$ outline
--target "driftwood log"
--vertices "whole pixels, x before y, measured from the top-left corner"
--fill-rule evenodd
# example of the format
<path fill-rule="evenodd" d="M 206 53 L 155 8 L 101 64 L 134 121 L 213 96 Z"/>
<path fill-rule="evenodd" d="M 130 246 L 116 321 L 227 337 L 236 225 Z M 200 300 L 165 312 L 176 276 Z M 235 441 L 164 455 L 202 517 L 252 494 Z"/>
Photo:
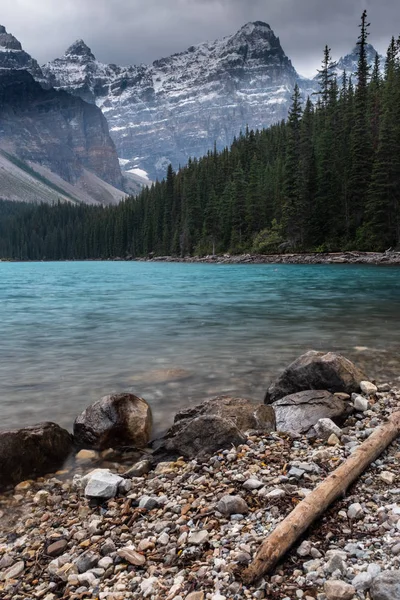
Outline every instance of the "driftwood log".
<path fill-rule="evenodd" d="M 240 576 L 245 583 L 252 583 L 268 573 L 315 520 L 323 514 L 333 501 L 344 495 L 347 489 L 365 470 L 400 434 L 400 411 L 392 414 L 387 422 L 376 428 L 369 438 L 358 447 L 345 462 L 334 471 L 309 494 L 295 508 L 275 529 L 261 545 L 252 563 Z"/>

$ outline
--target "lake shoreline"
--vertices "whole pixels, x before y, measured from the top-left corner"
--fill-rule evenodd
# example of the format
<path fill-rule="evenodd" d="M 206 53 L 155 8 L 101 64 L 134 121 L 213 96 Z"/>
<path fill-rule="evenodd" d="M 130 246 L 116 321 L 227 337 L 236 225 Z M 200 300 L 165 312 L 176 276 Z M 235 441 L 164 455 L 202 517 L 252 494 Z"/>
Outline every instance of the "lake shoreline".
<path fill-rule="evenodd" d="M 281 254 L 259 255 L 261 254 L 250 254 L 232 255 L 228 254 L 218 255 L 210 255 L 203 257 L 196 256 L 192 257 L 154 256 L 155 257 L 131 259 L 140 262 L 168 262 L 191 263 L 222 264 L 360 264 L 383 265 L 400 265 L 400 252 L 386 252 L 382 253 L 374 252 L 352 252 L 323 253 Z"/>
<path fill-rule="evenodd" d="M 400 252 L 391 251 L 377 252 L 347 251 L 349 252 L 319 253 L 310 253 L 272 254 L 265 255 L 261 254 L 245 254 L 235 255 L 230 253 L 202 256 L 187 256 L 183 257 L 169 256 L 159 256 L 139 257 L 135 258 L 131 256 L 125 258 L 117 257 L 104 259 L 100 258 L 87 259 L 49 260 L 43 259 L 39 261 L 33 260 L 8 259 L 0 258 L 0 263 L 59 262 L 152 262 L 185 263 L 224 264 L 298 264 L 302 265 L 317 264 L 359 264 L 400 266 Z"/>

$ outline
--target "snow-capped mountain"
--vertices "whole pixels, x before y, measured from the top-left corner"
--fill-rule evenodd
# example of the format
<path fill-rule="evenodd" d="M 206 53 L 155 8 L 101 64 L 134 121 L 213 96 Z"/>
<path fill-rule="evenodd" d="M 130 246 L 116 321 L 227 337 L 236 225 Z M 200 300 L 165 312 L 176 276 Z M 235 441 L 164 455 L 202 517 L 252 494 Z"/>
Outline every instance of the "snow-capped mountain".
<path fill-rule="evenodd" d="M 97 105 L 106 116 L 122 165 L 126 172 L 148 173 L 151 179 L 164 176 L 167 165 L 171 162 L 176 167 L 187 162 L 188 157 L 204 155 L 216 143 L 218 149 L 228 145 L 247 125 L 253 129 L 265 127 L 286 117 L 291 95 L 297 80 L 304 91 L 316 85 L 299 77 L 271 28 L 265 23 L 259 21 L 245 25 L 235 34 L 216 41 L 192 46 L 185 51 L 156 61 L 152 65 L 128 66 L 106 65 L 97 61 L 90 49 L 81 39 L 67 50 L 64 56 L 44 65 L 42 69 L 49 82 L 57 89 L 61 88 Z"/>
<path fill-rule="evenodd" d="M 4 26 L 0 25 L 0 68 L 5 69 L 23 69 L 29 71 L 34 78 L 44 84 L 45 80 L 42 71 L 36 60 L 31 57 L 28 53 L 24 51 L 21 44 L 12 34 L 8 33 Z"/>
<path fill-rule="evenodd" d="M 341 58 L 337 61 L 334 71 L 339 81 L 341 80 L 345 71 L 348 76 L 352 75 L 353 82 L 356 81 L 356 75 L 358 67 L 359 51 L 359 46 L 356 45 L 353 49 L 352 52 Z M 377 52 L 373 46 L 369 42 L 366 46 L 366 54 L 368 63 L 372 70 Z M 384 70 L 385 58 L 379 54 L 381 72 L 385 71 Z"/>

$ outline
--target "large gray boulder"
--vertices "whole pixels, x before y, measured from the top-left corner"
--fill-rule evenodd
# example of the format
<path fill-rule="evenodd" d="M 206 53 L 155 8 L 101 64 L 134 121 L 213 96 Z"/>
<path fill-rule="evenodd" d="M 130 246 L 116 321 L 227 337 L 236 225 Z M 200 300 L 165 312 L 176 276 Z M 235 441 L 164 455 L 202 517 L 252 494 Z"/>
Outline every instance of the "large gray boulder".
<path fill-rule="evenodd" d="M 276 429 L 280 431 L 297 434 L 303 434 L 309 432 L 312 427 L 321 419 L 332 419 L 342 417 L 350 413 L 351 409 L 350 405 L 341 399 L 324 390 L 319 391 L 315 390 L 308 390 L 289 395 L 273 403 L 276 417 Z"/>
<path fill-rule="evenodd" d="M 66 430 L 51 422 L 46 422 L 24 428 L 0 432 L 0 489 L 4 489 L 10 485 L 14 485 L 24 480 L 38 477 L 59 469 L 68 458 L 72 450 L 72 437 Z"/>
<path fill-rule="evenodd" d="M 150 438 L 152 425 L 152 415 L 150 407 L 144 399 L 128 393 L 123 393 L 104 397 L 87 408 L 76 418 L 73 429 L 75 442 L 78 447 L 100 450 L 111 448 L 131 447 L 140 448 L 145 447 L 148 443 Z"/>
<path fill-rule="evenodd" d="M 350 361 L 341 355 L 330 352 L 326 353 L 314 351 L 309 351 L 301 356 L 288 366 L 278 378 L 268 389 L 264 400 L 266 404 L 270 404 L 288 395 L 305 390 L 327 390 L 332 393 L 339 392 L 351 393 L 359 391 L 361 381 L 368 379 L 365 374 Z"/>
<path fill-rule="evenodd" d="M 219 416 L 228 419 L 232 420 L 239 430 L 243 432 L 250 430 L 257 430 L 267 432 L 275 430 L 275 414 L 273 408 L 264 404 L 255 404 L 248 399 L 226 396 L 219 396 L 192 407 L 190 407 L 177 413 L 174 419 L 175 424 L 183 420 L 190 419 L 206 414 Z"/>
<path fill-rule="evenodd" d="M 370 594 L 371 600 L 400 600 L 400 573 L 399 569 L 394 571 L 383 571 L 374 579 L 369 592 Z"/>

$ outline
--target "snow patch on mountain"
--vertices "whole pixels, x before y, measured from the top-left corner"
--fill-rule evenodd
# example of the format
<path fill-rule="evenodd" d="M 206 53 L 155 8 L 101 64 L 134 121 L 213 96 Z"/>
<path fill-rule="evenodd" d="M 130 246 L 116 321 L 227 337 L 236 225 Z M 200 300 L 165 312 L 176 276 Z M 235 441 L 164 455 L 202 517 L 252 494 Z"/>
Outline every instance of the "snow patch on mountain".
<path fill-rule="evenodd" d="M 164 176 L 166 168 L 171 162 L 175 168 L 186 163 L 188 158 L 205 154 L 216 143 L 218 149 L 225 147 L 247 126 L 254 129 L 265 127 L 286 117 L 294 85 L 299 78 L 291 62 L 282 49 L 280 42 L 268 24 L 258 21 L 244 25 L 236 34 L 221 39 L 192 46 L 185 51 L 154 61 L 152 65 L 125 66 L 107 65 L 96 60 L 90 48 L 81 39 L 74 43 L 62 57 L 44 65 L 43 70 L 50 83 L 57 89 L 61 88 L 98 105 L 105 114 L 120 157 L 128 162 L 121 165 L 126 171 L 136 167 L 146 172 L 151 179 Z M 306 94 L 309 82 L 303 79 L 300 83 Z M 137 154 L 141 157 L 137 165 L 132 165 Z"/>

